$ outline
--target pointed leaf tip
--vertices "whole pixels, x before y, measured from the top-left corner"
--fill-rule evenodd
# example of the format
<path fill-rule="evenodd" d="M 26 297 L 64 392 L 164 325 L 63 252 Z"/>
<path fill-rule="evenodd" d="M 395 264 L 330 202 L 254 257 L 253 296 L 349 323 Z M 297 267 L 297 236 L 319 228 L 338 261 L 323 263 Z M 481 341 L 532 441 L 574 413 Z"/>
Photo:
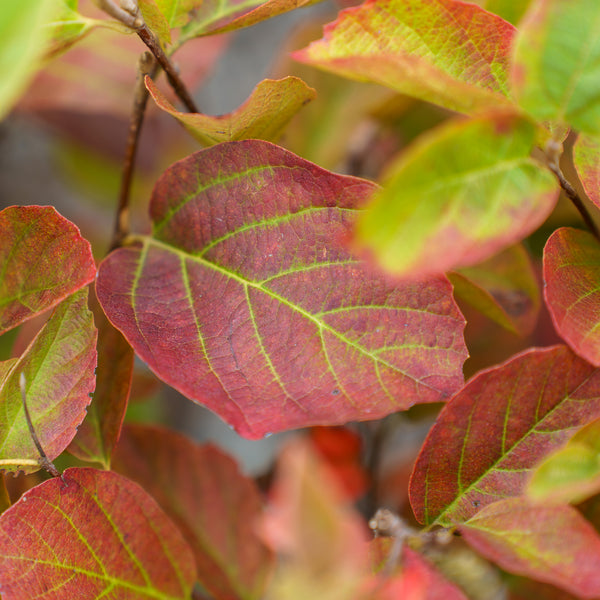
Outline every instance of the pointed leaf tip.
<path fill-rule="evenodd" d="M 411 405 L 442 400 L 463 384 L 462 364 L 467 354 L 462 335 L 464 322 L 452 298 L 450 285 L 446 278 L 426 278 L 397 286 L 349 254 L 343 244 L 359 207 L 376 187 L 372 183 L 352 177 L 335 175 L 272 144 L 251 140 L 224 144 L 198 152 L 168 169 L 155 186 L 150 208 L 154 226 L 154 236 L 143 238 L 139 247 L 124 248 L 112 254 L 101 264 L 97 287 L 98 296 L 109 318 L 160 378 L 217 413 L 246 437 L 257 438 L 271 432 L 314 424 L 335 424 L 377 418 Z"/>

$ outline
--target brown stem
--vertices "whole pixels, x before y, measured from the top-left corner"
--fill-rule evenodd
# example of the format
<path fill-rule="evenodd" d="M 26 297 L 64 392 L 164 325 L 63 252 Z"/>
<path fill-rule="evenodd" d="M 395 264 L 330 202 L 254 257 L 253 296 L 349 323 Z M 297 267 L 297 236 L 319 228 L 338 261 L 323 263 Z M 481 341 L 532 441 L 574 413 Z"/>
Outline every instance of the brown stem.
<path fill-rule="evenodd" d="M 130 229 L 130 218 L 129 203 L 131 186 L 139 138 L 149 95 L 144 84 L 145 76 L 155 77 L 158 67 L 152 55 L 148 52 L 144 52 L 139 58 L 133 105 L 122 172 L 118 206 L 113 236 L 110 246 L 109 252 L 121 246 Z"/>
<path fill-rule="evenodd" d="M 196 113 L 200 112 L 175 68 L 163 50 L 152 31 L 148 28 L 145 23 L 135 31 L 152 53 L 160 66 L 165 72 L 170 84 L 177 95 L 183 103 L 189 112 Z"/>
<path fill-rule="evenodd" d="M 47 470 L 52 476 L 62 478 L 62 474 L 57 469 L 53 463 L 49 459 L 42 447 L 33 425 L 27 405 L 26 396 L 26 382 L 24 374 L 20 374 L 19 382 L 24 412 L 30 435 L 35 445 L 40 456 L 39 461 L 40 466 Z"/>
<path fill-rule="evenodd" d="M 600 231 L 584 204 L 582 199 L 570 183 L 565 177 L 556 159 L 548 159 L 548 166 L 557 178 L 561 187 L 567 196 L 572 202 L 579 212 L 586 225 L 594 236 L 600 241 Z"/>

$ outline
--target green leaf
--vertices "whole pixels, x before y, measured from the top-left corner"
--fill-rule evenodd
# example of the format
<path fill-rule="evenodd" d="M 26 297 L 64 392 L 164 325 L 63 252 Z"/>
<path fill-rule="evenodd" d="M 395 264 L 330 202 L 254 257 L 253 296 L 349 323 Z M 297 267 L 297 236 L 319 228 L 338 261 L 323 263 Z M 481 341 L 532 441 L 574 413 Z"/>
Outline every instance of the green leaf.
<path fill-rule="evenodd" d="M 196 575 L 191 550 L 178 530 L 157 504 L 140 486 L 113 472 L 79 468 L 66 470 L 61 478 L 53 478 L 28 491 L 8 510 L 0 516 L 0 588 L 3 600 L 30 600 L 34 598 L 94 599 L 106 598 L 134 600 L 189 600 Z"/>
<path fill-rule="evenodd" d="M 52 460 L 62 453 L 74 437 L 77 428 L 84 419 L 85 409 L 90 401 L 89 393 L 94 389 L 97 353 L 96 342 L 97 334 L 91 313 L 87 307 L 87 289 L 78 291 L 59 305 L 23 355 L 0 364 L 0 467 L 9 471 L 21 470 L 31 472 L 38 470 L 39 453 L 31 438 L 24 414 L 19 384 L 20 373 L 25 375 L 27 404 L 35 431 L 46 454 Z"/>
<path fill-rule="evenodd" d="M 463 321 L 452 298 L 449 282 L 443 277 L 424 278 L 400 285 L 377 273 L 348 252 L 344 244 L 359 208 L 375 187 L 371 182 L 328 172 L 268 142 L 249 140 L 220 144 L 196 153 L 170 167 L 155 185 L 150 205 L 153 236 L 139 236 L 137 245 L 119 249 L 102 262 L 97 282 L 97 295 L 110 321 L 123 332 L 138 354 L 161 379 L 217 413 L 246 437 L 256 438 L 275 431 L 313 424 L 335 424 L 377 418 L 417 403 L 440 401 L 463 384 L 462 365 L 466 353 L 462 337 Z"/>
<path fill-rule="evenodd" d="M 476 0 L 479 5 L 486 10 L 499 16 L 516 26 L 521 20 L 532 0 Z"/>
<path fill-rule="evenodd" d="M 535 469 L 527 489 L 528 496 L 534 500 L 568 503 L 578 503 L 600 492 L 600 420 L 596 420 L 578 431 L 565 446 L 551 455 Z"/>
<path fill-rule="evenodd" d="M 600 133 L 600 4 L 595 0 L 539 0 L 533 4 L 523 20 L 516 40 L 513 76 L 515 96 L 522 107 L 540 121 L 552 121 L 562 125 L 568 125 L 592 135 Z"/>
<path fill-rule="evenodd" d="M 511 42 L 515 29 L 510 24 L 475 5 L 453 0 L 369 0 L 360 6 L 342 11 L 337 21 L 326 26 L 323 39 L 292 55 L 297 59 L 346 77 L 379 83 L 400 92 L 461 112 L 467 112 L 509 104 L 507 78 Z"/>
<path fill-rule="evenodd" d="M 171 43 L 171 38 L 170 25 L 169 21 L 159 6 L 157 0 L 138 0 L 138 5 L 145 21 L 148 26 L 158 37 L 161 42 L 165 45 Z"/>
<path fill-rule="evenodd" d="M 449 122 L 421 137 L 392 163 L 384 177 L 383 189 L 377 193 L 365 213 L 358 220 L 355 233 L 355 247 L 373 259 L 388 272 L 400 276 L 442 272 L 478 263 L 532 233 L 552 211 L 558 196 L 558 188 L 552 175 L 529 156 L 535 141 L 536 127 L 529 121 L 513 114 L 500 113 Z"/>
<path fill-rule="evenodd" d="M 0 120 L 4 117 L 26 87 L 38 66 L 40 57 L 45 45 L 45 36 L 42 28 L 52 4 L 44 0 L 11 1 L 0 1 Z"/>
<path fill-rule="evenodd" d="M 297 77 L 289 77 L 279 80 L 264 80 L 257 85 L 248 100 L 232 113 L 216 117 L 200 114 L 183 113 L 176 110 L 150 78 L 146 76 L 146 86 L 159 108 L 172 115 L 203 145 L 208 146 L 227 141 L 234 141 L 252 138 L 270 141 L 277 141 L 290 119 L 306 104 L 316 96 L 316 92 Z"/>
<path fill-rule="evenodd" d="M 582 134 L 580 134 L 577 139 L 573 147 L 573 159 L 575 167 L 582 183 L 585 191 L 589 198 L 596 207 L 600 208 L 600 139 Z"/>
<path fill-rule="evenodd" d="M 521 335 L 526 335 L 532 332 L 535 325 L 540 306 L 540 292 L 533 266 L 527 251 L 523 245 L 517 244 L 476 266 L 449 273 L 448 277 L 454 286 L 454 291 L 457 296 L 509 331 Z"/>

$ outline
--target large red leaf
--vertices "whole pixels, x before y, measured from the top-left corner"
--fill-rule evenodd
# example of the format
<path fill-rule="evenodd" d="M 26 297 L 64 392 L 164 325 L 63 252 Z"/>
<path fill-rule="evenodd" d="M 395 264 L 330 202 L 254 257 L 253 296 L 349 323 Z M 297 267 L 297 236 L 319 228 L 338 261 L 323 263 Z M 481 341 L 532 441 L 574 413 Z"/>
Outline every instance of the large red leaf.
<path fill-rule="evenodd" d="M 22 356 L 0 363 L 0 468 L 13 471 L 21 469 L 28 472 L 38 470 L 39 453 L 31 437 L 24 414 L 19 383 L 21 373 L 25 374 L 27 402 L 34 428 L 44 450 L 51 460 L 58 456 L 70 443 L 85 415 L 85 409 L 90 401 L 89 393 L 95 388 L 96 346 L 97 334 L 91 313 L 87 307 L 87 289 L 83 289 L 68 298 L 58 306 Z"/>
<path fill-rule="evenodd" d="M 93 294 L 91 304 L 98 333 L 98 364 L 96 370 L 96 388 L 85 419 L 78 429 L 77 434 L 68 448 L 72 454 L 83 460 L 101 463 L 106 469 L 110 468 L 111 455 L 119 436 L 130 393 L 134 362 L 134 352 L 121 333 L 110 324 Z"/>
<path fill-rule="evenodd" d="M 596 366 L 600 366 L 600 292 L 600 243 L 588 232 L 567 228 L 562 228 L 555 231 L 546 244 L 544 251 L 544 264 L 545 298 L 556 329 L 563 339 L 572 347 L 575 352 Z"/>
<path fill-rule="evenodd" d="M 117 250 L 102 263 L 97 284 L 97 294 L 110 320 L 122 331 L 139 355 L 161 379 L 218 413 L 240 433 L 253 439 L 274 431 L 314 424 L 334 424 L 376 418 L 418 403 L 441 401 L 462 384 L 461 366 L 466 354 L 462 334 L 464 322 L 452 299 L 450 286 L 446 278 L 429 278 L 397 286 L 373 272 L 347 252 L 340 241 L 347 235 L 358 207 L 376 186 L 366 181 L 332 174 L 272 144 L 252 140 L 222 144 L 197 153 L 170 167 L 155 186 L 150 208 L 154 225 L 152 237 L 140 237 L 140 245 Z"/>
<path fill-rule="evenodd" d="M 261 598 L 272 566 L 272 555 L 256 534 L 256 521 L 263 511 L 259 493 L 251 479 L 242 475 L 232 459 L 213 446 L 199 446 L 181 435 L 171 431 L 155 427 L 129 425 L 125 427 L 114 456 L 114 468 L 143 486 L 156 500 L 177 525 L 192 548 L 196 561 L 200 583 L 218 600 L 248 600 Z"/>
<path fill-rule="evenodd" d="M 94 280 L 96 270 L 89 243 L 81 235 L 77 227 L 57 213 L 54 208 L 47 206 L 15 206 L 1 210 L 0 216 L 0 334 L 37 314 L 55 306 L 66 297 Z"/>
<path fill-rule="evenodd" d="M 562 345 L 546 349 L 530 349 L 505 363 L 482 372 L 469 381 L 445 406 L 425 441 L 415 465 L 410 484 L 410 500 L 417 519 L 421 522 L 449 525 L 467 520 L 484 506 L 502 498 L 519 495 L 524 491 L 530 471 L 551 452 L 565 443 L 577 429 L 600 416 L 600 372 Z"/>
<path fill-rule="evenodd" d="M 108 598 L 134 600 L 149 598 L 189 599 L 196 574 L 191 551 L 179 532 L 151 497 L 138 485 L 115 473 L 87 469 L 67 469 L 62 478 L 53 478 L 32 489 L 0 517 L 0 589 L 3 600 L 30 600 L 37 597 L 46 600 L 61 600 L 69 598 Z"/>
<path fill-rule="evenodd" d="M 597 598 L 600 594 L 600 539 L 594 528 L 572 507 L 565 505 L 543 505 L 531 503 L 522 497 L 502 500 L 486 507 L 459 528 L 466 541 L 479 552 L 500 565 L 503 569 L 556 585 L 583 598 Z"/>
<path fill-rule="evenodd" d="M 347 77 L 380 83 L 400 92 L 462 112 L 468 112 L 485 107 L 495 107 L 507 102 L 507 74 L 511 44 L 515 29 L 509 23 L 475 5 L 457 0 L 369 0 L 360 6 L 342 11 L 337 21 L 325 27 L 324 38 L 294 54 L 294 58 Z"/>

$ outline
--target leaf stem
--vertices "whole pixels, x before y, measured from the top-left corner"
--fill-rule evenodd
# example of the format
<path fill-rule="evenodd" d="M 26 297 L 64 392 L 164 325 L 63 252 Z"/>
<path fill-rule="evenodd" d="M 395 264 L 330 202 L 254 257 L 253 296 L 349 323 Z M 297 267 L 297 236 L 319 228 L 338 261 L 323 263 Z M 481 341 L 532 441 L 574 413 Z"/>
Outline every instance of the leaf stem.
<path fill-rule="evenodd" d="M 196 113 L 200 112 L 175 68 L 165 53 L 153 32 L 148 27 L 145 23 L 135 31 L 152 53 L 160 66 L 164 71 L 172 88 L 183 103 L 189 112 Z"/>
<path fill-rule="evenodd" d="M 130 229 L 130 217 L 129 204 L 132 179 L 139 139 L 149 95 L 144 83 L 145 76 L 155 77 L 158 71 L 158 66 L 150 52 L 145 52 L 139 57 L 133 105 L 130 121 L 127 142 L 123 164 L 117 212 L 115 222 L 113 237 L 110 245 L 109 252 L 121 246 Z"/>
<path fill-rule="evenodd" d="M 27 405 L 26 396 L 26 382 L 24 373 L 20 373 L 19 382 L 24 412 L 30 435 L 37 449 L 40 456 L 37 462 L 37 464 L 45 469 L 54 477 L 62 477 L 62 475 L 48 457 L 43 449 L 35 431 L 33 425 Z M 24 460 L 19 464 L 25 464 Z"/>
<path fill-rule="evenodd" d="M 600 231 L 586 207 L 581 197 L 564 175 L 559 165 L 559 153 L 548 147 L 546 149 L 547 164 L 552 173 L 556 176 L 559 183 L 562 189 L 574 205 L 580 214 L 585 224 L 597 240 L 600 241 Z"/>

